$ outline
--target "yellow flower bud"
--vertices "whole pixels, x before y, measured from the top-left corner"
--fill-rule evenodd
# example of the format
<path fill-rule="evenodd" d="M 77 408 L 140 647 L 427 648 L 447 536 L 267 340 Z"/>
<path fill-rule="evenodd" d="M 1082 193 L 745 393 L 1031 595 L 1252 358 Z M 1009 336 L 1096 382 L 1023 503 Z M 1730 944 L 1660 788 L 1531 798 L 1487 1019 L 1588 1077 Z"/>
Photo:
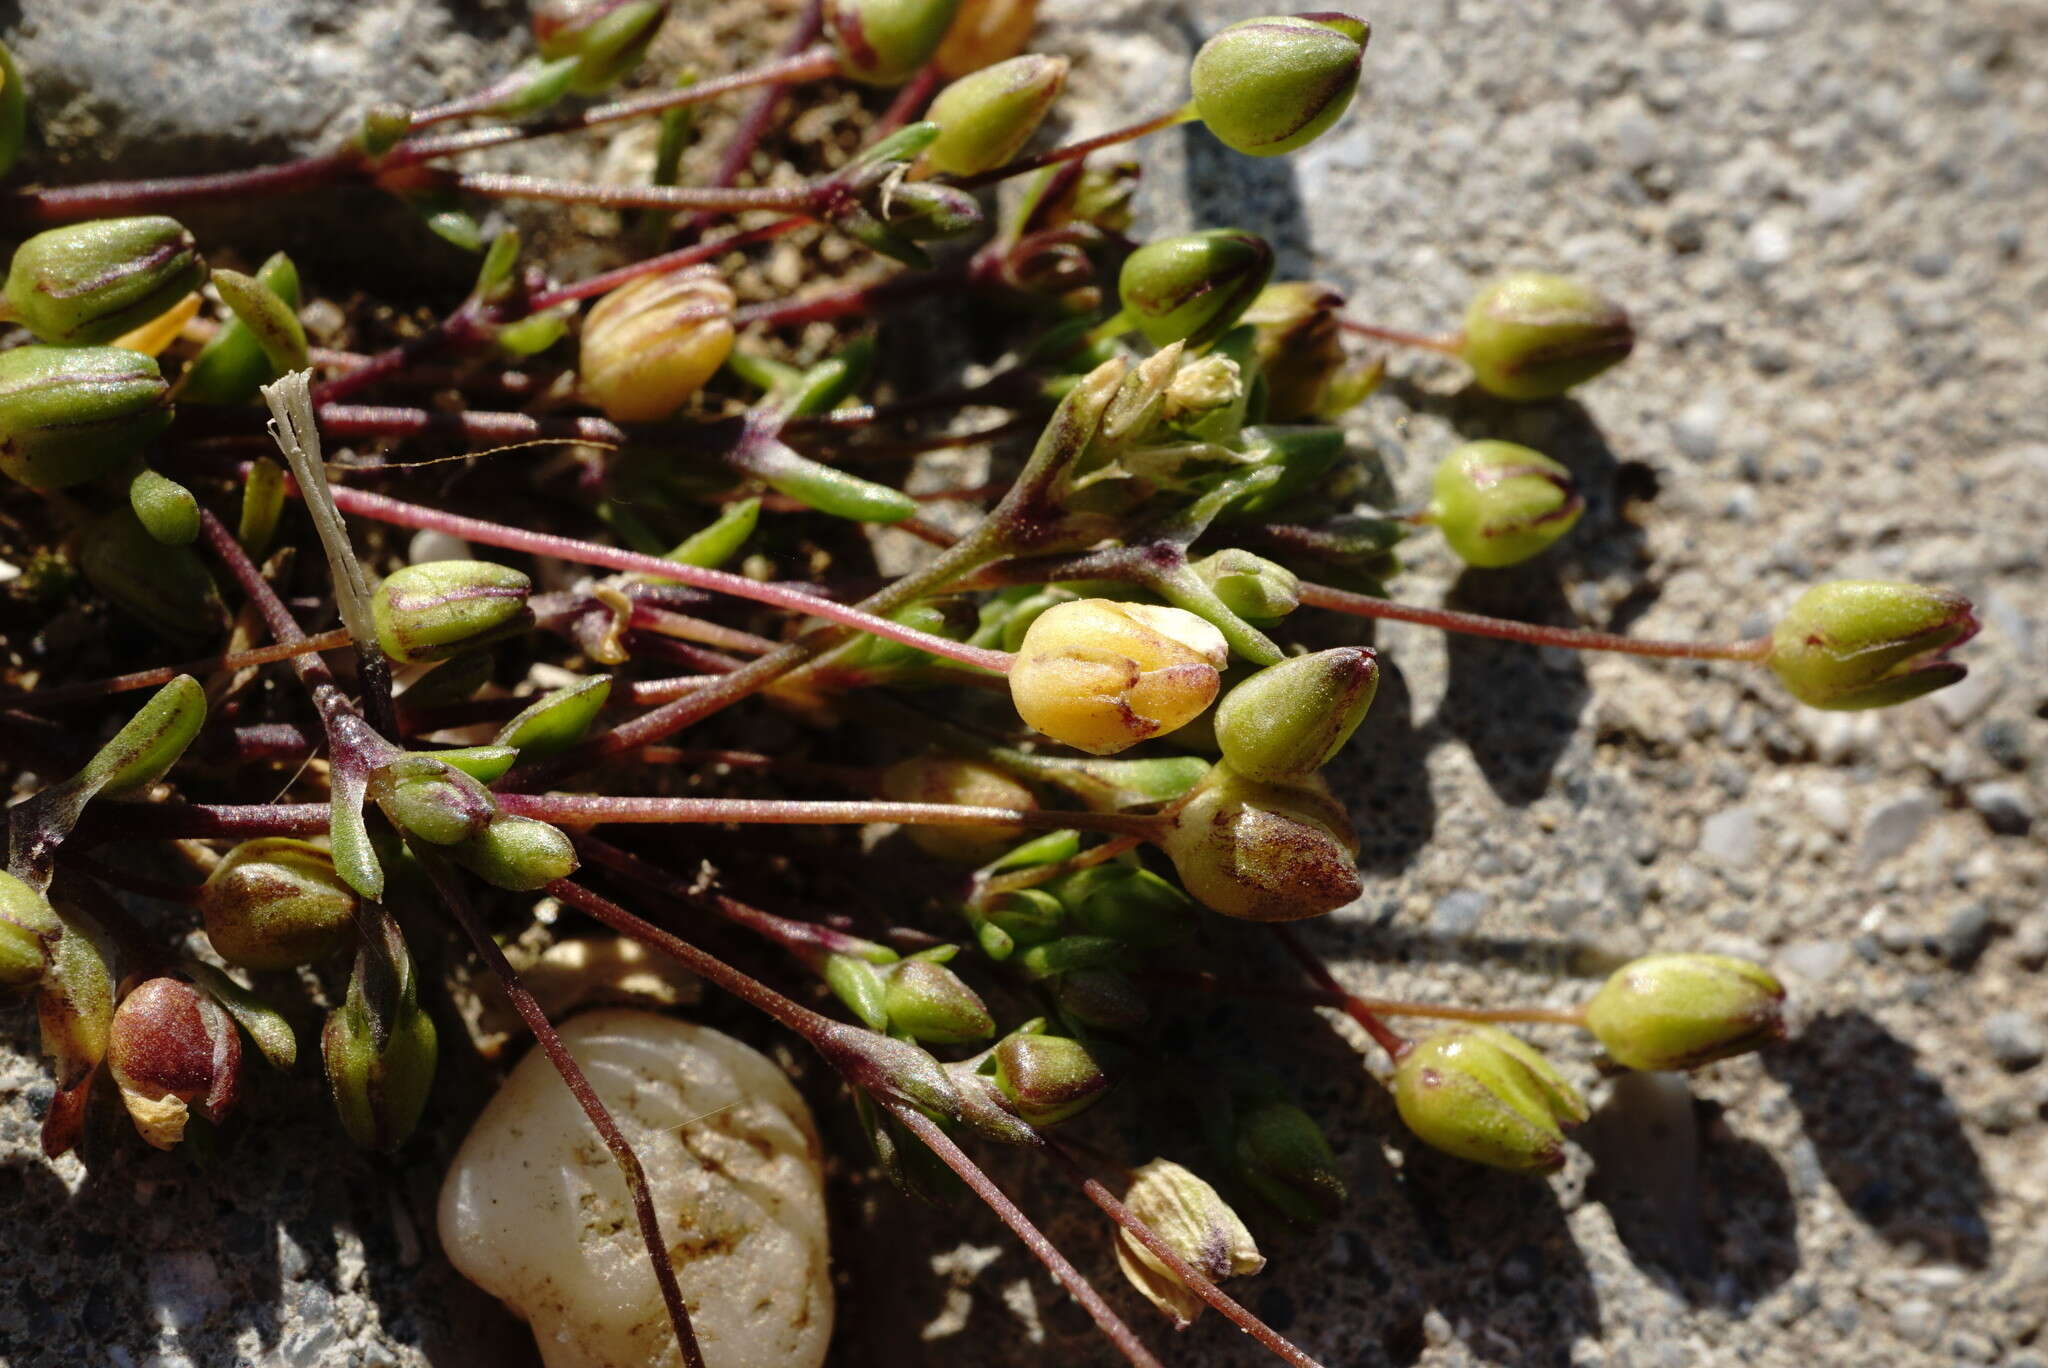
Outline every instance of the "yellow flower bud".
<path fill-rule="evenodd" d="M 1058 741 L 1096 755 L 1114 754 L 1146 739 L 1175 730 L 1201 713 L 1215 699 L 1229 648 L 1220 632 L 1201 618 L 1176 608 L 1089 599 L 1056 605 L 1039 616 L 1026 633 L 1009 677 L 1013 702 L 1025 723 Z"/>
<path fill-rule="evenodd" d="M 702 269 L 634 280 L 606 295 L 590 310 L 583 328 L 579 371 L 584 396 L 613 419 L 621 422 L 655 421 L 669 417 L 703 386 L 725 361 L 734 342 L 731 315 L 737 299 L 715 271 Z"/>
<path fill-rule="evenodd" d="M 932 59 L 943 76 L 953 80 L 1021 53 L 1030 36 L 1036 18 L 1037 0 L 961 0 L 958 11 Z"/>

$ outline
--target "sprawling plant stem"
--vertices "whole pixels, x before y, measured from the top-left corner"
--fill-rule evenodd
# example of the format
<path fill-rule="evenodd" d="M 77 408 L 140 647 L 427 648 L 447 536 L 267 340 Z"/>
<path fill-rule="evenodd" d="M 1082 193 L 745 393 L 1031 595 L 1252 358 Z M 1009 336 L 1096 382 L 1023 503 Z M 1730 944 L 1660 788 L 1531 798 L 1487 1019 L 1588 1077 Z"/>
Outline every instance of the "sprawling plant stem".
<path fill-rule="evenodd" d="M 1345 991 L 1326 964 L 1311 950 L 1291 928 L 1274 922 L 1269 928 L 1286 950 L 1321 988 L 1341 998 L 1338 1004 L 1391 1058 L 1398 1059 L 1410 1048 L 1411 1042 L 1390 1028 L 1368 1007 Z"/>
<path fill-rule="evenodd" d="M 1557 646 L 1569 649 L 1607 651 L 1655 657 L 1707 660 L 1760 661 L 1769 653 L 1769 638 L 1748 639 L 1731 642 L 1695 642 L 1643 639 L 1582 629 L 1528 624 L 1461 611 L 1397 603 L 1369 595 L 1303 582 L 1300 586 L 1300 602 L 1361 617 L 1411 622 L 1452 632 L 1544 646 Z"/>
<path fill-rule="evenodd" d="M 956 183 L 964 188 L 976 188 L 992 184 L 1063 162 L 1077 160 L 1103 148 L 1123 143 L 1190 121 L 1196 117 L 1192 106 L 1185 106 L 1157 116 L 1098 135 L 1019 159 L 976 175 L 960 179 Z"/>
<path fill-rule="evenodd" d="M 181 674 L 199 675 L 250 668 L 306 654 L 341 649 L 350 645 L 353 639 L 347 629 L 335 630 L 259 648 L 198 658 L 175 665 L 12 695 L 0 695 L 0 707 L 44 708 L 100 698 L 117 693 L 161 686 Z"/>
<path fill-rule="evenodd" d="M 1353 1014 L 1361 1011 L 1377 1016 L 1401 1016 L 1469 1022 L 1582 1025 L 1583 1010 L 1575 1008 L 1511 1007 L 1468 1007 L 1357 995 L 1341 988 L 1304 989 L 1299 986 L 1244 981 L 1204 971 L 1146 970 L 1133 975 L 1136 981 L 1177 989 L 1195 989 L 1229 996 L 1334 1008 Z"/>

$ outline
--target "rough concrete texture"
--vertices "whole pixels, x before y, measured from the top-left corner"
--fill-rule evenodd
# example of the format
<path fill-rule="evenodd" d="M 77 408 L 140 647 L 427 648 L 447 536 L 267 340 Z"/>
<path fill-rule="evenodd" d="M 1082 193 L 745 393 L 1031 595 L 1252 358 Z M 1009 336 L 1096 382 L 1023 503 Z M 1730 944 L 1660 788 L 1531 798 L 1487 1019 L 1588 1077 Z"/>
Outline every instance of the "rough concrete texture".
<path fill-rule="evenodd" d="M 2038 316 L 2048 304 L 2048 78 L 2038 62 L 2048 14 L 2019 0 L 1828 6 L 1629 0 L 1603 5 L 1421 0 L 1377 14 L 1364 98 L 1339 130 L 1293 160 L 1245 161 L 1189 130 L 1149 145 L 1151 224 L 1234 224 L 1271 235 L 1287 275 L 1313 274 L 1350 290 L 1357 315 L 1405 328 L 1444 327 L 1476 281 L 1501 266 L 1568 266 L 1627 301 L 1642 333 L 1637 356 L 1572 402 L 1512 407 L 1469 394 L 1454 366 L 1407 354 L 1356 424 L 1412 497 L 1435 459 L 1465 436 L 1528 441 L 1574 466 L 1591 508 L 1563 548 L 1517 572 L 1461 575 L 1436 547 L 1415 544 L 1403 596 L 1670 637 L 1753 634 L 1815 578 L 1858 575 L 1941 581 L 1973 595 L 1987 622 L 1963 686 L 1881 715 L 1804 712 L 1755 671 L 1534 652 L 1397 627 L 1380 632 L 1388 681 L 1335 781 L 1361 822 L 1371 883 L 1363 903 L 1305 931 L 1360 989 L 1441 999 L 1567 1003 L 1589 992 L 1600 965 L 1648 947 L 1724 950 L 1767 958 L 1795 990 L 1799 1029 L 1789 1044 L 1694 1076 L 1598 1084 L 1583 1041 L 1541 1031 L 1601 1108 L 1561 1179 L 1534 1184 L 1459 1165 L 1407 1144 L 1350 1028 L 1283 1005 L 1219 1008 L 1224 1035 L 1277 1068 L 1334 1137 L 1355 1196 L 1341 1220 L 1305 1233 L 1254 1221 L 1271 1266 L 1239 1295 L 1329 1365 L 1985 1364 L 2037 1368 L 2048 1360 L 2048 1085 L 2043 1058 L 2048 658 L 2041 527 L 2048 526 L 2048 422 Z M 11 1017 L 0 1132 L 11 1153 L 0 1173 L 0 1357 L 13 1364 L 495 1364 L 519 1336 L 465 1294 L 427 1242 L 434 1178 L 474 1095 L 438 1101 L 439 1132 L 393 1168 L 345 1152 L 317 1112 L 317 1084 L 258 1088 L 229 1155 L 207 1170 L 102 1133 L 89 1168 L 34 1157 L 31 1123 L 47 1097 L 23 1021 Z M 844 1117 L 824 1121 L 842 1156 L 842 1363 L 1014 1365 L 1112 1362 L 1074 1309 L 985 1216 L 920 1214 L 862 1175 Z M 1050 48 L 1076 54 L 1070 126 L 1086 132 L 1177 100 L 1193 42 L 1249 6 L 1048 0 Z M 1041 1174 L 1003 1158 L 995 1166 L 1130 1314 L 1100 1221 Z M 1212 1316 L 1182 1338 L 1138 1320 L 1176 1365 L 1251 1365 L 1259 1353 Z M 1289 972 L 1250 932 L 1218 927 L 1217 945 L 1265 978 Z M 1106 1116 L 1094 1137 L 1130 1151 L 1173 1148 L 1138 1117 Z"/>

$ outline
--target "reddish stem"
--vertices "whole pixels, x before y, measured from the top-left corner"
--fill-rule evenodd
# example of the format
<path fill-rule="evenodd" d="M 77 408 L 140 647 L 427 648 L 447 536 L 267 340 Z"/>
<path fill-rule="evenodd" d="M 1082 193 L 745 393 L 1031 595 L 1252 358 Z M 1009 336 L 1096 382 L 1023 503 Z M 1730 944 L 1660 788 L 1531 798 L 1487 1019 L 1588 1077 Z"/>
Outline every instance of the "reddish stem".
<path fill-rule="evenodd" d="M 879 1099 L 906 1128 L 952 1169 L 983 1203 L 987 1205 L 1084 1308 L 1104 1334 L 1126 1359 L 1139 1368 L 1161 1368 L 1158 1360 L 1098 1292 L 983 1170 L 930 1118 L 906 1104 L 890 1099 Z"/>
<path fill-rule="evenodd" d="M 1099 149 L 1136 139 L 1189 120 L 1194 116 L 1190 107 L 1183 107 L 1146 120 L 1011 162 L 982 173 L 954 181 L 961 188 L 978 188 L 1062 162 L 1080 159 Z"/>
<path fill-rule="evenodd" d="M 1070 827 L 1147 837 L 1158 827 L 1158 818 L 1146 814 L 1104 813 L 889 801 L 830 801 L 718 798 L 676 798 L 597 795 L 508 793 L 499 796 L 505 812 L 568 826 L 584 826 L 608 823 L 671 824 L 725 823 L 805 825 L 863 824 L 880 822 L 978 827 L 1019 826 L 1046 829 Z"/>
<path fill-rule="evenodd" d="M 643 1240 L 686 1368 L 705 1368 L 686 1304 L 682 1295 L 640 1160 L 537 1002 L 472 909 L 459 883 L 439 860 L 427 860 L 425 866 L 445 904 L 498 981 L 514 1007 L 606 1145 L 626 1183 Z"/>
<path fill-rule="evenodd" d="M 1599 650 L 1653 657 L 1707 660 L 1762 661 L 1771 650 L 1768 637 L 1726 642 L 1689 642 L 1637 638 L 1583 629 L 1530 624 L 1454 610 L 1409 605 L 1303 581 L 1300 587 L 1300 602 L 1361 617 L 1405 621 L 1453 632 L 1537 645 L 1582 650 Z"/>
<path fill-rule="evenodd" d="M 1133 976 L 1137 981 L 1175 988 L 1191 988 L 1252 999 L 1314 1005 L 1347 1010 L 1356 1007 L 1381 1016 L 1401 1016 L 1460 1021 L 1574 1025 L 1583 1025 L 1583 1010 L 1566 1008 L 1476 1008 L 1360 996 L 1338 987 L 1304 990 L 1298 986 L 1257 983 L 1226 978 L 1210 972 L 1144 971 Z"/>
<path fill-rule="evenodd" d="M 1429 350 L 1456 357 L 1460 355 L 1464 339 L 1461 333 L 1440 337 L 1387 328 L 1340 317 L 1338 321 L 1342 328 L 1352 333 L 1399 345 Z"/>
<path fill-rule="evenodd" d="M 104 679 L 10 695 L 0 695 L 0 707 L 52 707 L 137 689 L 162 686 L 181 674 L 196 675 L 258 666 L 301 655 L 345 648 L 353 643 L 346 629 L 337 629 L 321 634 L 241 652 L 214 655 L 156 669 L 134 672 Z"/>
<path fill-rule="evenodd" d="M 776 582 L 765 582 L 554 534 L 534 532 L 415 505 L 361 490 L 337 486 L 333 491 L 337 506 L 346 512 L 398 525 L 444 531 L 478 544 L 491 545 L 678 582 L 820 618 L 907 645 L 971 666 L 1006 674 L 1014 657 L 1009 653 L 976 647 L 925 633 L 853 607 L 827 600 L 806 589 Z"/>
<path fill-rule="evenodd" d="M 57 223 L 158 211 L 174 205 L 298 192 L 363 179 L 366 164 L 358 152 L 350 150 L 246 170 L 181 177 L 99 182 L 67 187 L 14 192 L 0 199 L 0 220 L 16 223 Z"/>
<path fill-rule="evenodd" d="M 1324 989 L 1339 996 L 1343 1000 L 1338 1004 L 1392 1058 L 1398 1060 L 1410 1049 L 1411 1042 L 1391 1029 L 1360 1000 L 1349 994 L 1319 957 L 1305 945 L 1291 929 L 1281 923 L 1271 923 L 1270 929 L 1283 946 L 1313 980 Z"/>
<path fill-rule="evenodd" d="M 427 183 L 434 187 L 479 194 L 494 198 L 540 200 L 561 203 L 586 204 L 615 209 L 691 210 L 738 213 L 762 210 L 808 212 L 817 195 L 811 186 L 730 188 L 726 187 L 616 185 L 562 180 L 505 173 L 452 173 L 432 177 Z"/>
<path fill-rule="evenodd" d="M 782 81 L 777 80 L 760 89 L 721 155 L 710 184 L 729 187 L 736 181 L 771 126 L 784 93 Z M 806 53 L 822 31 L 823 0 L 808 0 L 791 33 L 777 54 L 778 59 L 795 59 Z M 688 221 L 687 229 L 700 232 L 715 216 L 699 214 Z"/>

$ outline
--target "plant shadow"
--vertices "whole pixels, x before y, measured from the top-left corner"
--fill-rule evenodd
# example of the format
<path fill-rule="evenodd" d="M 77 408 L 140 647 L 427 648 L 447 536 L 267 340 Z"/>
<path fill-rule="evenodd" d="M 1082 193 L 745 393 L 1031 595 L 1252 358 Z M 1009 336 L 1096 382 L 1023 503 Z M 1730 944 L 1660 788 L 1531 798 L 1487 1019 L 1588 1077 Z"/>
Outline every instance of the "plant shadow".
<path fill-rule="evenodd" d="M 1592 695 L 1577 653 L 1533 650 L 1525 644 L 1454 633 L 1447 637 L 1448 681 L 1435 721 L 1465 744 L 1496 795 L 1513 806 L 1527 806 L 1546 793 L 1553 770 L 1577 732 L 1580 714 Z M 1563 624 L 1573 622 L 1554 568 L 1540 563 L 1503 570 L 1466 569 L 1447 596 L 1448 607 L 1526 622 Z"/>
<path fill-rule="evenodd" d="M 1915 1248 L 1926 1258 L 1982 1269 L 1990 1259 L 1990 1236 L 1985 1209 L 1991 1193 L 1982 1163 L 1940 1081 L 1920 1066 L 1917 1051 L 1863 1011 L 1849 1010 L 1816 1017 L 1793 1039 L 1761 1054 L 1766 1069 L 1790 1092 L 1825 1176 L 1850 1209 L 1891 1245 Z"/>

